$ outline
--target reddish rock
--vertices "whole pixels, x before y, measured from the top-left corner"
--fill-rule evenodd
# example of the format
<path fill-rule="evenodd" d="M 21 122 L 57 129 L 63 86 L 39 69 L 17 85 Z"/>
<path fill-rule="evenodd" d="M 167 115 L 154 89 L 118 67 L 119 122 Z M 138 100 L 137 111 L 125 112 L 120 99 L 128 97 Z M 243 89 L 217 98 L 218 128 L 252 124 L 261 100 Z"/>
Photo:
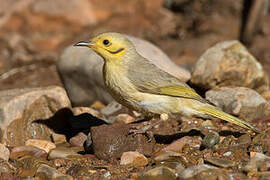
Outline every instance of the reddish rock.
<path fill-rule="evenodd" d="M 91 133 L 92 137 L 94 154 L 101 159 L 108 160 L 112 158 L 120 158 L 123 152 L 132 151 L 136 151 L 141 153 L 145 155 L 151 155 L 153 151 L 153 147 L 155 143 L 154 139 L 149 139 L 145 135 L 141 134 L 131 134 L 130 131 L 133 128 L 139 127 L 138 125 L 124 124 L 114 124 L 112 125 L 103 125 L 91 128 Z"/>
<path fill-rule="evenodd" d="M 38 148 L 43 150 L 48 153 L 51 150 L 57 147 L 56 146 L 55 144 L 51 142 L 46 140 L 34 139 L 28 139 L 25 143 L 26 146 L 34 146 Z"/>
<path fill-rule="evenodd" d="M 43 150 L 33 146 L 15 146 L 17 147 L 11 148 L 10 155 L 10 159 L 15 160 L 20 158 L 21 157 L 26 156 L 43 157 L 47 157 L 47 152 Z"/>
<path fill-rule="evenodd" d="M 115 121 L 117 123 L 122 123 L 127 124 L 131 123 L 135 121 L 135 118 L 131 116 L 128 114 L 120 114 L 116 116 Z"/>
<path fill-rule="evenodd" d="M 51 136 L 54 143 L 57 144 L 63 143 L 66 142 L 66 136 L 62 134 L 52 133 L 52 136 Z"/>
<path fill-rule="evenodd" d="M 84 147 L 83 146 L 83 145 L 87 138 L 87 134 L 86 136 L 83 132 L 81 132 L 79 133 L 70 139 L 69 142 L 71 145 L 72 146 Z"/>
<path fill-rule="evenodd" d="M 124 152 L 121 157 L 120 164 L 121 165 L 135 166 L 137 167 L 144 166 L 148 164 L 148 159 L 142 154 L 138 152 L 128 151 L 130 152 Z"/>
<path fill-rule="evenodd" d="M 184 145 L 188 144 L 189 146 L 194 147 L 199 149 L 202 142 L 197 138 L 186 136 L 184 137 L 179 139 L 175 141 L 159 151 L 157 154 L 161 154 L 159 153 L 164 152 L 170 151 L 177 152 L 182 152 L 182 147 L 183 149 Z"/>

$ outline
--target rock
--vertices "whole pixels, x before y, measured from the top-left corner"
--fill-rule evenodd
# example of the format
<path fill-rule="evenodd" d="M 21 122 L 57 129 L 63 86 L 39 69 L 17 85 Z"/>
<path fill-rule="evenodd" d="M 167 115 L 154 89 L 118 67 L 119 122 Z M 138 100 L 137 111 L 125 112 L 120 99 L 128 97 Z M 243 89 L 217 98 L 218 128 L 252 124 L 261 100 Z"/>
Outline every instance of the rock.
<path fill-rule="evenodd" d="M 58 144 L 66 142 L 66 136 L 62 134 L 52 133 L 52 139 L 55 144 Z"/>
<path fill-rule="evenodd" d="M 135 118 L 131 116 L 128 114 L 118 114 L 116 117 L 114 122 L 119 123 L 129 124 L 135 121 Z"/>
<path fill-rule="evenodd" d="M 148 159 L 142 154 L 138 152 L 130 151 L 128 152 L 124 152 L 121 157 L 120 164 L 121 165 L 125 165 L 138 167 L 145 166 L 148 164 Z"/>
<path fill-rule="evenodd" d="M 14 171 L 14 167 L 7 161 L 1 160 L 0 163 L 0 174 L 7 173 L 8 173 L 12 174 Z M 1 180 L 5 178 L 3 178 L 1 176 L 1 174 L 0 177 Z M 5 179 L 8 180 L 10 179 Z"/>
<path fill-rule="evenodd" d="M 30 176 L 30 177 L 35 175 L 36 171 L 39 167 L 40 165 L 45 164 L 51 166 L 53 166 L 52 162 L 50 162 L 42 158 L 38 158 L 31 156 L 26 156 L 21 158 L 16 161 L 19 165 L 21 168 L 19 172 L 18 170 L 18 175 L 22 178 L 26 178 Z"/>
<path fill-rule="evenodd" d="M 101 159 L 108 160 L 112 158 L 120 158 L 123 153 L 129 151 L 136 151 L 145 155 L 151 155 L 153 151 L 154 139 L 148 139 L 145 135 L 141 134 L 134 134 L 130 133 L 130 130 L 135 128 L 140 128 L 140 126 L 132 124 L 113 124 L 111 125 L 103 125 L 91 128 L 90 132 L 92 137 L 92 145 L 94 153 L 97 157 Z"/>
<path fill-rule="evenodd" d="M 70 139 L 69 142 L 71 145 L 72 146 L 83 147 L 83 145 L 87 138 L 87 134 L 86 136 L 83 132 L 79 132 L 79 133 Z"/>
<path fill-rule="evenodd" d="M 105 103 L 108 103 L 112 101 L 112 97 L 109 95 L 105 89 L 103 81 L 102 72 L 103 61 L 101 57 L 88 48 L 82 48 L 70 46 L 71 47 L 66 48 L 62 54 L 59 61 L 57 62 L 57 66 L 65 87 L 67 91 L 73 105 L 76 106 L 90 106 L 94 101 L 99 100 Z M 150 60 L 160 68 L 166 71 L 175 76 L 181 80 L 186 81 L 190 79 L 190 73 L 186 70 L 176 65 L 169 59 L 167 55 L 158 48 L 149 42 L 141 39 L 130 36 L 127 36 L 134 44 L 138 52 L 143 56 Z"/>
<path fill-rule="evenodd" d="M 77 158 L 83 156 L 80 154 L 77 153 L 84 150 L 82 149 L 84 148 L 78 147 L 72 147 L 74 148 L 68 147 L 58 147 L 50 151 L 48 158 L 49 159 L 68 159 L 72 158 L 77 157 Z"/>
<path fill-rule="evenodd" d="M 73 110 L 72 111 L 75 116 L 85 113 L 88 113 L 96 117 L 99 117 L 100 118 L 104 116 L 99 112 L 94 109 L 93 109 L 89 107 L 75 107 L 71 109 Z"/>
<path fill-rule="evenodd" d="M 270 136 L 270 130 L 269 128 L 265 130 L 263 131 L 265 132 L 256 135 L 252 140 L 252 143 L 258 146 L 259 146 L 259 147 L 263 153 L 264 152 L 270 153 L 270 140 L 269 142 Z"/>
<path fill-rule="evenodd" d="M 237 162 L 230 160 L 224 159 L 213 157 L 208 157 L 210 158 L 206 158 L 205 161 L 206 162 L 210 163 L 217 166 L 225 168 L 232 167 L 237 165 Z"/>
<path fill-rule="evenodd" d="M 164 161 L 168 160 L 167 161 L 172 158 L 172 159 L 183 156 L 183 154 L 171 151 L 161 151 L 155 155 L 154 160 L 158 162 Z"/>
<path fill-rule="evenodd" d="M 270 90 L 262 92 L 261 96 L 266 100 L 269 102 L 270 102 Z"/>
<path fill-rule="evenodd" d="M 202 146 L 206 148 L 210 148 L 219 143 L 220 139 L 220 137 L 218 133 L 216 132 L 210 131 L 212 132 L 210 132 L 207 134 L 206 135 L 203 139 L 202 144 Z"/>
<path fill-rule="evenodd" d="M 255 91 L 251 89 L 243 87 L 236 87 L 232 88 L 226 87 L 220 87 L 222 88 L 217 88 L 206 92 L 206 99 L 208 100 L 212 103 L 221 108 L 222 108 L 222 110 L 226 112 L 237 116 L 241 119 L 248 120 L 246 121 L 251 121 L 265 116 L 270 115 L 270 103 L 266 101 L 263 97 Z"/>
<path fill-rule="evenodd" d="M 45 164 L 41 164 L 43 165 L 40 165 L 36 172 L 35 177 L 38 177 L 42 179 L 44 178 L 45 179 L 53 179 L 57 180 L 55 179 L 68 180 L 73 180 L 72 176 L 71 176 L 64 174 L 61 173 L 54 168 L 51 167 Z"/>
<path fill-rule="evenodd" d="M 101 110 L 100 112 L 104 115 L 108 117 L 109 116 L 113 116 L 117 114 L 121 113 L 121 110 L 122 112 L 124 107 L 122 105 L 115 101 L 111 101 L 113 102 L 110 102 L 107 106 L 102 109 Z"/>
<path fill-rule="evenodd" d="M 3 144 L 0 143 L 0 159 L 2 159 L 6 161 L 8 161 L 9 160 L 10 152 L 8 148 Z"/>
<path fill-rule="evenodd" d="M 264 164 L 264 162 L 266 162 L 270 163 L 270 157 L 265 155 L 261 153 L 255 152 L 253 156 L 254 157 L 251 157 L 249 162 L 244 166 L 243 170 L 246 172 L 251 172 L 258 171 L 260 167 L 260 166 Z"/>
<path fill-rule="evenodd" d="M 204 164 L 199 164 L 201 165 L 192 166 L 187 168 L 183 171 L 181 172 L 183 173 L 179 174 L 180 179 L 183 178 L 183 179 L 188 178 L 190 178 L 203 171 L 210 169 L 217 169 L 216 167 Z"/>
<path fill-rule="evenodd" d="M 64 89 L 60 87 L 54 86 L 39 88 L 32 88 L 18 89 L 6 90 L 0 91 L 0 117 L 1 137 L 1 142 L 5 142 L 7 145 L 12 146 L 24 145 L 24 142 L 28 139 L 41 139 L 50 140 L 50 135 L 52 134 L 52 130 L 46 125 L 43 124 L 49 120 L 44 120 L 51 118 L 57 111 L 59 115 L 62 114 L 58 111 L 65 108 L 70 107 L 70 102 Z M 58 121 L 63 120 L 59 118 L 60 119 L 53 119 L 55 123 L 53 127 L 56 127 Z M 38 122 L 34 121 L 38 119 Z M 61 128 L 64 126 L 61 124 Z"/>
<path fill-rule="evenodd" d="M 82 28 L 86 26 L 95 24 L 100 19 L 95 14 L 91 2 L 87 0 L 72 0 L 68 3 L 65 2 L 65 0 L 60 0 L 54 3 L 48 0 L 43 1 L 41 0 L 26 0 L 10 1 L 7 3 L 1 0 L 1 5 L 2 3 L 6 4 L 0 7 L 0 13 L 4 15 L 0 17 L 0 25 L 1 29 L 5 29 L 12 32 L 20 30 L 24 25 L 25 31 L 23 32 L 32 32 L 31 36 L 26 38 L 31 39 L 31 44 L 41 51 L 46 51 L 55 50 L 64 40 L 70 36 L 69 34 L 73 32 L 77 32 Z M 23 34 L 27 37 L 26 33 Z M 2 11 L 1 12 L 2 7 L 4 7 Z"/>
<path fill-rule="evenodd" d="M 175 152 L 182 152 L 182 148 L 187 144 L 192 147 L 199 149 L 201 144 L 201 142 L 198 138 L 194 137 L 187 136 L 183 137 L 175 141 L 164 148 L 162 149 L 157 153 L 155 154 L 158 154 L 162 152 L 172 151 Z"/>
<path fill-rule="evenodd" d="M 63 44 L 76 33 L 81 34 L 80 32 L 85 30 L 84 28 L 100 23 L 98 26 L 90 30 L 86 34 L 105 31 L 112 29 L 115 31 L 124 31 L 139 35 L 145 32 L 152 34 L 154 33 L 167 35 L 169 33 L 173 33 L 175 29 L 175 23 L 173 14 L 163 9 L 162 6 L 161 0 L 150 0 L 145 2 L 137 3 L 130 1 L 121 0 L 115 3 L 115 0 L 110 0 L 106 1 L 106 5 L 99 1 L 79 0 L 72 0 L 68 3 L 64 0 L 60 0 L 53 3 L 49 0 L 8 0 L 10 1 L 1 0 L 0 15 L 0 27 L 3 32 L 18 32 L 22 33 L 30 39 L 32 44 L 42 50 L 54 50 Z M 125 24 L 129 21 L 129 27 Z M 132 14 L 136 12 L 136 16 Z M 159 21 L 155 21 L 158 17 Z M 108 23 L 103 23 L 105 21 Z"/>
<path fill-rule="evenodd" d="M 45 152 L 49 153 L 49 151 L 57 147 L 56 146 L 55 144 L 51 142 L 46 140 L 34 139 L 28 139 L 25 143 L 26 146 L 34 146 L 45 151 Z"/>
<path fill-rule="evenodd" d="M 215 87 L 232 86 L 239 86 L 253 88 L 261 91 L 269 89 L 269 84 L 267 76 L 264 72 L 262 66 L 247 50 L 240 42 L 236 41 L 226 41 L 217 44 L 206 51 L 200 58 L 197 62 L 193 71 L 192 74 L 191 82 L 196 85 L 205 89 L 211 89 Z"/>
<path fill-rule="evenodd" d="M 39 158 L 46 158 L 48 154 L 45 150 L 40 149 L 34 146 L 17 146 L 12 148 L 11 147 L 10 155 L 10 159 L 15 160 L 25 156 L 33 156 Z"/>
<path fill-rule="evenodd" d="M 84 144 L 84 149 L 86 153 L 91 153 L 92 154 L 93 153 L 92 140 L 91 132 L 89 132 L 87 136 L 87 138 Z"/>
<path fill-rule="evenodd" d="M 164 179 L 169 180 L 174 180 L 178 177 L 175 174 L 175 173 L 172 169 L 165 166 L 161 166 L 154 168 L 145 172 L 135 180 L 166 180 Z"/>
<path fill-rule="evenodd" d="M 18 179 L 20 178 L 16 175 L 11 173 L 3 172 L 1 173 L 0 174 L 0 179 L 3 180 L 11 180 Z M 30 180 L 32 180 L 31 178 Z"/>

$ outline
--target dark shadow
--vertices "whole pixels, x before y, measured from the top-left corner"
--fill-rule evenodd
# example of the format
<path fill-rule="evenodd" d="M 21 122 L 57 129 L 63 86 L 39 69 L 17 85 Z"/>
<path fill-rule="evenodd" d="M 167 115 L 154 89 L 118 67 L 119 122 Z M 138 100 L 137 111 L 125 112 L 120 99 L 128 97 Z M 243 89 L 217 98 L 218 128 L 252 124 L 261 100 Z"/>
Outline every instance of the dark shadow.
<path fill-rule="evenodd" d="M 246 38 L 245 37 L 245 31 L 249 16 L 250 12 L 253 2 L 253 0 L 244 0 L 243 3 L 242 15 L 241 22 L 240 33 L 239 38 L 242 43 L 247 44 L 248 42 Z"/>
<path fill-rule="evenodd" d="M 51 129 L 56 133 L 60 134 L 64 134 L 66 137 L 67 141 L 74 136 L 80 132 L 84 132 L 87 136 L 92 126 L 98 126 L 104 124 L 106 124 L 106 122 L 88 113 L 84 113 L 76 116 L 74 116 L 72 111 L 68 108 L 64 108 L 59 110 L 50 118 L 45 120 L 41 119 L 33 121 L 33 123 L 37 123 L 46 125 L 47 127 Z"/>
<path fill-rule="evenodd" d="M 203 136 L 203 135 L 200 131 L 196 130 L 191 130 L 191 131 L 184 133 L 178 133 L 170 135 L 162 135 L 154 134 L 154 137 L 156 141 L 156 143 L 163 144 L 169 144 L 176 140 L 177 140 L 185 136 Z"/>
<path fill-rule="evenodd" d="M 235 137 L 235 138 L 239 138 L 240 136 L 246 134 L 244 133 L 239 132 L 227 131 L 220 131 L 219 134 L 221 136 L 230 136 L 231 135 Z"/>

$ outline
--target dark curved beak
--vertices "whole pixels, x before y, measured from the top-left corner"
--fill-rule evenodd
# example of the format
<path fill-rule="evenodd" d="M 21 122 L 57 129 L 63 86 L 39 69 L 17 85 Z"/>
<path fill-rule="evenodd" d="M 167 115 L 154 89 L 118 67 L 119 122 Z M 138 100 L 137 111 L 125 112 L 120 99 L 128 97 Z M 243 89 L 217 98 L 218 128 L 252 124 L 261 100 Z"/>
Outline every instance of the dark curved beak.
<path fill-rule="evenodd" d="M 76 46 L 83 46 L 90 47 L 94 45 L 95 44 L 90 41 L 81 41 L 73 45 Z"/>

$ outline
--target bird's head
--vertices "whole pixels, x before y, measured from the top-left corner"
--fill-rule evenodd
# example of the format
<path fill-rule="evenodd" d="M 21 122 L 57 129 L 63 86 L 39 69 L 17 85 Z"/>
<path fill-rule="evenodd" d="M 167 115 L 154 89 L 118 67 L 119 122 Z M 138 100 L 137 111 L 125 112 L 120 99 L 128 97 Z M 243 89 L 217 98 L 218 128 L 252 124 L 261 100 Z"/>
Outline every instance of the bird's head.
<path fill-rule="evenodd" d="M 135 51 L 135 48 L 131 42 L 124 36 L 118 33 L 106 33 L 98 35 L 89 41 L 82 41 L 75 44 L 75 46 L 84 46 L 88 47 L 93 50 L 98 54 L 103 57 L 104 61 L 120 61 L 126 54 L 131 53 Z"/>

